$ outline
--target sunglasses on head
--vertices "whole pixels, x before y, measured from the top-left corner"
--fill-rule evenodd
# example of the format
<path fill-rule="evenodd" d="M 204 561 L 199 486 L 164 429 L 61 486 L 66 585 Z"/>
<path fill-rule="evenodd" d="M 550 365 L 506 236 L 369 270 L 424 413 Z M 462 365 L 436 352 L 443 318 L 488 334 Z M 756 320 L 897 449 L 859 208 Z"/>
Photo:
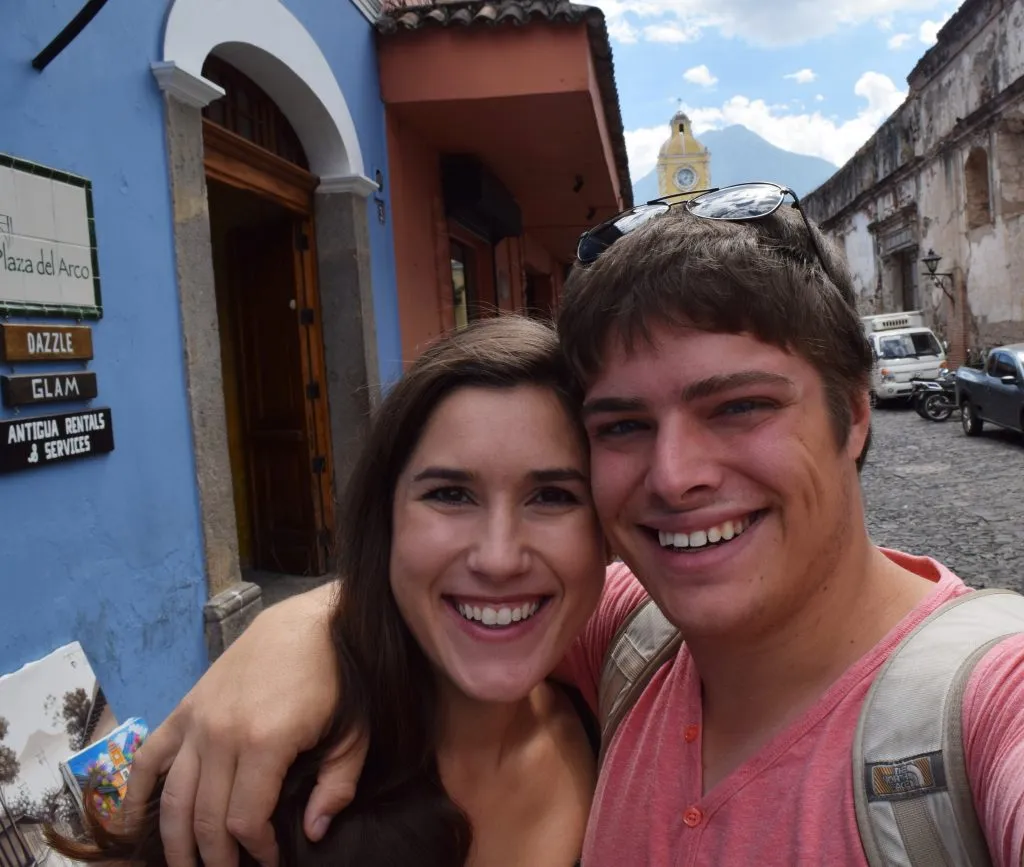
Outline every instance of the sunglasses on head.
<path fill-rule="evenodd" d="M 577 259 L 581 264 L 590 265 L 615 242 L 676 206 L 682 207 L 695 216 L 706 219 L 728 221 L 747 221 L 765 218 L 777 211 L 788 195 L 803 219 L 813 248 L 826 275 L 831 275 L 813 230 L 796 194 L 790 189 L 771 182 L 751 182 L 655 199 L 619 214 L 584 233 L 580 238 L 577 249 Z M 684 195 L 694 197 L 682 199 Z"/>

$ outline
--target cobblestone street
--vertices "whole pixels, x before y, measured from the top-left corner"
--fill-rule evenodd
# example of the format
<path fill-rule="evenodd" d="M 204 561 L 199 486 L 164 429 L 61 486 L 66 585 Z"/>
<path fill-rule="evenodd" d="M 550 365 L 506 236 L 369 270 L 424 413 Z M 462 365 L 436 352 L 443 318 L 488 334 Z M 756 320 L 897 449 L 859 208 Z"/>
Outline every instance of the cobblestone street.
<path fill-rule="evenodd" d="M 876 409 L 873 444 L 863 474 L 869 528 L 875 543 L 937 558 L 950 567 L 975 587 L 1007 587 L 1024 591 L 1024 441 L 1021 436 L 986 425 L 983 435 L 971 439 L 963 434 L 958 414 L 941 425 L 921 418 L 910 408 Z"/>

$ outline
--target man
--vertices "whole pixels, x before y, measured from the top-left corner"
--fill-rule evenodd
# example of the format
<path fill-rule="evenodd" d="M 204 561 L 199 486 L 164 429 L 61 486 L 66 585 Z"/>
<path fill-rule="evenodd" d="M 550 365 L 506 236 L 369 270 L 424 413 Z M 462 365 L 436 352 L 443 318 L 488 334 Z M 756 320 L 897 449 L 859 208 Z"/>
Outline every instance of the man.
<path fill-rule="evenodd" d="M 607 650 L 619 628 L 649 593 L 687 642 L 654 676 L 620 726 L 604 757 L 583 858 L 587 867 L 686 864 L 866 864 L 853 805 L 851 749 L 859 712 L 874 677 L 901 638 L 944 602 L 968 589 L 939 563 L 873 547 L 866 530 L 858 473 L 869 439 L 868 377 L 872 361 L 854 308 L 848 272 L 829 244 L 792 208 L 780 208 L 784 194 L 751 186 L 741 214 L 715 193 L 680 207 L 644 209 L 595 230 L 580 244 L 581 261 L 568 286 L 559 325 L 562 342 L 586 389 L 582 414 L 590 438 L 594 500 L 611 547 L 624 563 L 612 565 L 600 608 L 557 674 L 578 685 L 593 707 Z M 142 751 L 133 778 L 136 799 L 169 767 L 161 814 L 170 867 L 194 865 L 193 832 L 207 866 L 233 863 L 234 836 L 263 862 L 272 864 L 276 850 L 268 823 L 283 774 L 297 753 L 316 743 L 337 697 L 321 685 L 332 681 L 321 597 L 314 592 L 267 611 L 209 673 Z M 1022 864 L 1024 833 L 1024 638 L 1017 636 L 990 650 L 970 678 L 964 705 L 966 757 L 975 806 L 996 865 Z M 351 796 L 360 761 L 357 748 L 323 773 L 305 819 L 314 838 Z"/>

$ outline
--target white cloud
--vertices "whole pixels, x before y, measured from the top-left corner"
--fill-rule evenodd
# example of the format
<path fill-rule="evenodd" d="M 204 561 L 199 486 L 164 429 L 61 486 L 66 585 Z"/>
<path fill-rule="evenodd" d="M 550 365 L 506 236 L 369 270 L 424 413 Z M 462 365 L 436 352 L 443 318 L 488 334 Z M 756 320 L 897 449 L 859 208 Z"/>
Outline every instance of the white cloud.
<path fill-rule="evenodd" d="M 692 41 L 704 30 L 713 29 L 725 36 L 764 46 L 798 45 L 846 27 L 874 21 L 883 27 L 895 14 L 946 10 L 950 0 L 830 0 L 826 3 L 816 0 L 787 0 L 783 2 L 765 2 L 761 0 L 590 0 L 603 9 L 611 27 L 621 21 L 628 21 L 632 30 L 612 30 L 614 39 L 616 33 L 635 34 L 637 27 L 646 39 L 677 42 Z"/>
<path fill-rule="evenodd" d="M 612 39 L 621 43 L 634 43 L 638 41 L 639 34 L 635 27 L 625 18 L 619 18 L 608 21 L 608 26 L 609 34 Z"/>
<path fill-rule="evenodd" d="M 883 31 L 892 31 L 894 24 L 892 16 L 888 15 L 883 15 L 876 20 L 876 24 L 879 29 Z"/>
<path fill-rule="evenodd" d="M 888 48 L 892 50 L 899 50 L 912 39 L 912 34 L 908 33 L 899 33 L 894 35 L 887 41 Z"/>
<path fill-rule="evenodd" d="M 718 82 L 718 78 L 714 76 L 706 65 L 701 65 L 689 69 L 684 72 L 683 77 L 688 82 L 705 87 L 712 87 Z"/>
<path fill-rule="evenodd" d="M 793 73 L 785 75 L 784 78 L 795 81 L 800 84 L 810 83 L 816 80 L 817 76 L 810 68 L 805 68 Z"/>
<path fill-rule="evenodd" d="M 825 101 L 825 96 L 821 94 L 817 94 L 814 99 L 818 102 L 822 102 Z"/>
<path fill-rule="evenodd" d="M 815 112 L 790 113 L 787 107 L 768 104 L 764 101 L 740 95 L 734 96 L 718 107 L 684 107 L 691 119 L 696 133 L 736 124 L 744 125 L 777 147 L 794 152 L 819 156 L 837 165 L 845 163 L 907 96 L 886 75 L 868 71 L 855 84 L 854 93 L 866 103 L 855 117 L 844 121 Z M 660 147 L 668 135 L 667 125 L 625 132 L 631 170 L 634 180 L 642 177 L 654 167 Z"/>
<path fill-rule="evenodd" d="M 937 42 L 938 34 L 942 27 L 947 23 L 951 16 L 947 15 L 937 21 L 927 20 L 920 25 L 919 32 L 919 39 L 921 43 L 929 46 L 933 45 Z"/>
<path fill-rule="evenodd" d="M 643 27 L 644 38 L 648 41 L 666 43 L 682 43 L 694 41 L 699 38 L 700 34 L 699 28 L 689 27 L 676 23 L 667 22 Z"/>

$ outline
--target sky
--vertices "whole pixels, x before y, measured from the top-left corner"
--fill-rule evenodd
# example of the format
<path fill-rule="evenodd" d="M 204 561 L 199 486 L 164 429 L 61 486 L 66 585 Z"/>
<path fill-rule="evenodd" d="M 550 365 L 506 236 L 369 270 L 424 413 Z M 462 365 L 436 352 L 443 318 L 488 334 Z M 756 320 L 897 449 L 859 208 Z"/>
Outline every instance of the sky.
<path fill-rule="evenodd" d="M 780 148 L 824 158 L 837 165 L 844 164 L 906 97 L 908 73 L 934 42 L 938 31 L 960 4 L 955 0 L 588 0 L 604 10 L 612 40 L 616 75 L 633 180 L 638 180 L 654 167 L 658 149 L 668 134 L 668 121 L 680 105 L 690 115 L 696 133 L 740 123 Z"/>

